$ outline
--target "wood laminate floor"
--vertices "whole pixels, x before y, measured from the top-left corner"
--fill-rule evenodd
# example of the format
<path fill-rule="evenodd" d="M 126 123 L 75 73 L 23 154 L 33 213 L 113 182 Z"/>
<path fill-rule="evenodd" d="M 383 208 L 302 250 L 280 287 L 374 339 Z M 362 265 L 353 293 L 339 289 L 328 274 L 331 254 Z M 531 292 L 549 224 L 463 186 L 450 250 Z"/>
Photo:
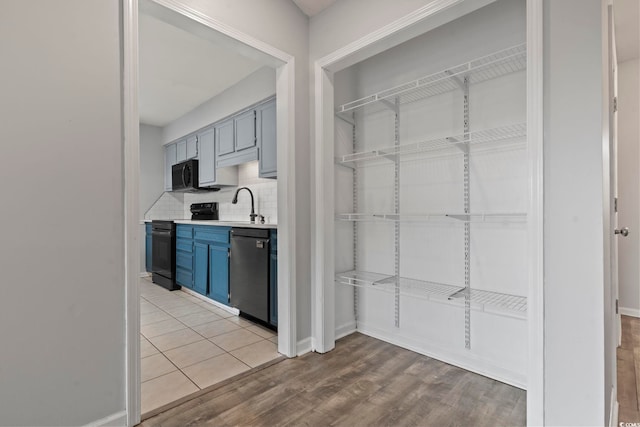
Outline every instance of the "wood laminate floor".
<path fill-rule="evenodd" d="M 361 334 L 355 333 L 338 341 L 335 350 L 325 354 L 310 353 L 300 357 L 285 360 L 227 383 L 218 388 L 144 421 L 141 426 L 228 426 L 232 425 L 255 426 L 468 426 L 509 426 L 526 425 L 526 392 L 519 389 Z"/>
<path fill-rule="evenodd" d="M 622 316 L 622 344 L 617 350 L 617 376 L 619 411 L 619 422 L 632 423 L 640 423 L 640 319 L 628 316 Z"/>

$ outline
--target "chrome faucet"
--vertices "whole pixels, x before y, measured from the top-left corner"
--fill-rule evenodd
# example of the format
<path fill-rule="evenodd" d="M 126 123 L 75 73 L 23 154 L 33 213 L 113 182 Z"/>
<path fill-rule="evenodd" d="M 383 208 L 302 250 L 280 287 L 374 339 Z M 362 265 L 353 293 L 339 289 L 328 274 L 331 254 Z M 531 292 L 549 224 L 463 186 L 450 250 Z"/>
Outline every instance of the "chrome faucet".
<path fill-rule="evenodd" d="M 243 189 L 248 191 L 251 197 L 251 208 L 250 221 L 251 223 L 255 223 L 255 218 L 259 215 L 255 214 L 254 207 L 254 199 L 253 194 L 249 188 L 247 187 L 240 187 L 236 192 L 232 201 L 232 204 L 237 204 L 238 200 L 238 193 Z"/>

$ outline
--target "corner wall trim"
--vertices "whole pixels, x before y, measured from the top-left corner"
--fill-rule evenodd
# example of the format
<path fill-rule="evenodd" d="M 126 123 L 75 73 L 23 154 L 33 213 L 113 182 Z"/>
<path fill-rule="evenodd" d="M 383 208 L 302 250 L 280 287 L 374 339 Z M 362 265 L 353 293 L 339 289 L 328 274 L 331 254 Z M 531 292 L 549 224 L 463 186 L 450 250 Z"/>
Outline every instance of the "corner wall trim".
<path fill-rule="evenodd" d="M 621 315 L 631 316 L 633 317 L 640 318 L 640 309 L 630 308 L 620 307 L 619 311 Z"/>
<path fill-rule="evenodd" d="M 335 339 L 337 340 L 344 337 L 356 332 L 357 332 L 357 328 L 355 320 L 354 320 L 341 325 L 337 326 L 335 332 Z"/>
<path fill-rule="evenodd" d="M 609 427 L 614 427 L 618 426 L 619 412 L 619 402 L 618 404 L 616 393 L 614 388 L 612 388 L 611 393 L 611 407 L 609 423 Z"/>
<path fill-rule="evenodd" d="M 312 340 L 311 336 L 306 338 L 298 341 L 297 344 L 296 348 L 297 356 L 301 356 L 312 351 Z"/>
<path fill-rule="evenodd" d="M 113 426 L 127 426 L 127 415 L 126 411 L 121 411 L 111 415 L 95 421 L 85 425 L 85 427 L 92 427 Z"/>

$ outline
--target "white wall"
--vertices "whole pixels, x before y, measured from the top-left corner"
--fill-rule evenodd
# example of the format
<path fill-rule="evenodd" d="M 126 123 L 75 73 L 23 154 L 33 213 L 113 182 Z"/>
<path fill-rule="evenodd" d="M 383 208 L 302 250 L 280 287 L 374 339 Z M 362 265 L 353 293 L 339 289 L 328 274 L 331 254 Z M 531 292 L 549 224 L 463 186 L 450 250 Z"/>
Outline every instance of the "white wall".
<path fill-rule="evenodd" d="M 2 297 L 0 301 L 0 425 L 82 425 L 125 410 L 124 323 L 124 276 L 123 149 L 121 107 L 120 14 L 119 1 L 69 0 L 64 2 L 3 2 L 0 17 L 0 55 L 4 63 L 1 83 L 0 112 L 2 116 L 0 156 L 3 160 L 0 176 L 4 182 L 0 218 L 4 226 L 0 256 L 2 276 Z"/>
<path fill-rule="evenodd" d="M 295 148 L 296 174 L 295 180 L 296 244 L 291 250 L 297 255 L 295 264 L 297 280 L 295 282 L 296 289 L 297 311 L 296 323 L 298 342 L 311 336 L 310 269 L 310 214 L 309 147 L 309 81 L 308 77 L 309 27 L 308 18 L 289 0 L 276 0 L 253 2 L 230 0 L 218 0 L 205 2 L 198 0 L 178 0 L 178 2 L 213 17 L 238 30 L 263 41 L 295 57 Z M 286 173 L 280 166 L 278 174 Z"/>
<path fill-rule="evenodd" d="M 312 61 L 322 57 L 406 15 L 431 2 L 433 0 L 395 0 L 391 3 L 387 0 L 339 0 L 330 7 L 310 20 L 310 41 L 309 48 Z"/>
<path fill-rule="evenodd" d="M 640 98 L 640 61 L 636 59 L 618 64 L 618 165 L 619 227 L 629 227 L 630 233 L 628 237 L 618 237 L 619 271 L 619 302 L 621 313 L 640 317 L 640 193 L 639 189 L 640 177 L 640 110 L 639 106 Z"/>
<path fill-rule="evenodd" d="M 148 210 L 164 191 L 164 151 L 161 145 L 163 128 L 144 124 L 140 124 L 140 214 L 142 218 L 147 210 Z"/>
<path fill-rule="evenodd" d="M 191 111 L 162 128 L 162 144 L 169 143 L 190 133 L 235 113 L 249 106 L 276 94 L 276 77 L 274 68 L 263 67 L 221 93 L 213 97 Z"/>
<path fill-rule="evenodd" d="M 162 128 L 145 124 L 141 124 L 139 137 L 140 145 L 140 184 L 139 197 L 140 207 L 139 212 L 142 219 L 145 213 L 163 193 L 164 189 L 164 151 L 160 143 L 162 136 Z M 143 223 L 140 226 L 140 271 L 145 272 L 145 227 Z"/>
<path fill-rule="evenodd" d="M 605 390 L 604 335 L 603 206 L 603 132 L 602 123 L 603 105 L 602 92 L 603 78 L 602 63 L 601 4 L 600 0 L 545 0 L 544 45 L 544 127 L 544 187 L 545 339 L 545 423 L 549 425 L 603 425 L 607 423 L 605 405 L 609 398 L 609 390 Z"/>
<path fill-rule="evenodd" d="M 526 387 L 527 357 L 527 317 L 518 319 L 472 311 L 471 350 L 465 349 L 464 312 L 462 307 L 407 297 L 400 302 L 400 326 L 395 328 L 393 295 L 372 290 L 360 290 L 358 330 L 406 346 L 414 350 L 521 387 Z M 334 82 L 343 88 L 347 79 L 358 89 L 358 94 L 344 103 L 525 42 L 525 1 L 501 0 L 368 59 L 336 74 Z M 471 288 L 523 296 L 528 294 L 527 251 L 527 224 L 518 219 L 499 223 L 471 223 Z M 470 173 L 471 212 L 527 212 L 527 149 L 523 137 L 506 143 L 478 144 L 471 150 Z M 463 212 L 463 155 L 457 147 L 447 150 L 401 156 L 399 206 L 404 215 Z M 464 224 L 460 222 L 416 222 L 400 224 L 400 276 L 464 287 Z M 526 119 L 526 72 L 522 71 L 474 85 L 470 87 L 470 125 L 472 131 L 524 123 Z M 457 90 L 400 106 L 399 128 L 400 145 L 464 133 L 463 91 Z M 358 270 L 394 275 L 393 227 L 390 223 L 362 222 L 358 225 Z M 391 161 L 364 164 L 358 171 L 358 212 L 394 212 L 394 166 Z M 394 116 L 388 108 L 357 112 L 357 151 L 365 152 L 394 145 Z M 336 260 L 337 271 L 351 270 L 344 262 L 352 262 L 352 223 L 337 222 L 336 227 Z M 336 213 L 345 213 L 352 201 L 352 173 L 342 166 L 335 166 Z M 353 304 L 342 304 L 354 288 L 336 286 L 336 330 L 340 332 L 353 314 Z M 336 148 L 343 154 L 351 148 L 352 133 L 342 120 L 336 120 Z M 356 81 L 350 74 L 355 67 Z"/>

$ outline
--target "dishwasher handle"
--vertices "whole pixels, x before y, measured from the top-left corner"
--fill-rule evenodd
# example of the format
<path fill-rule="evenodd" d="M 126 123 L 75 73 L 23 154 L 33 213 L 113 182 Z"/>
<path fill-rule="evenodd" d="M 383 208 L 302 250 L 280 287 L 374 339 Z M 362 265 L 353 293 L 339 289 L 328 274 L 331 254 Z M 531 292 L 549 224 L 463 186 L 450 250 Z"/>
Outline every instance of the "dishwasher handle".
<path fill-rule="evenodd" d="M 261 249 L 267 249 L 269 244 L 270 239 L 256 239 L 256 248 Z"/>
<path fill-rule="evenodd" d="M 268 249 L 269 245 L 271 239 L 267 238 L 260 238 L 241 236 L 232 236 L 232 241 L 236 239 L 240 240 L 241 239 L 246 239 L 255 240 L 256 248 L 259 249 Z M 231 248 L 229 248 L 229 253 L 231 252 Z"/>

